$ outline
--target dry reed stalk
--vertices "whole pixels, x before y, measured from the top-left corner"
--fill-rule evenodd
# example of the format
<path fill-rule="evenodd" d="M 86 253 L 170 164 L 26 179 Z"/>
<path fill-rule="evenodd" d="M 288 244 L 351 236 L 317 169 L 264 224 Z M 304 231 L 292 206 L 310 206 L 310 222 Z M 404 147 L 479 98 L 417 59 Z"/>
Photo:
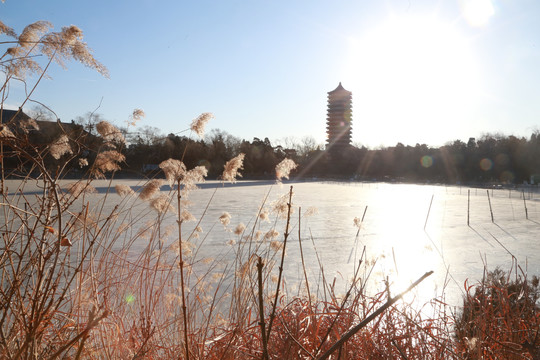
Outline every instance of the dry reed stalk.
<path fill-rule="evenodd" d="M 264 312 L 263 287 L 263 276 L 262 272 L 263 266 L 262 257 L 258 256 L 257 268 L 258 280 L 258 289 L 259 315 L 260 321 L 259 319 L 259 324 L 261 331 L 261 336 L 263 349 L 262 358 L 265 360 L 269 360 L 267 337 L 266 330 L 266 326 Z"/>
<path fill-rule="evenodd" d="M 315 356 L 318 355 L 333 330 L 335 325 L 346 306 L 348 300 L 351 295 L 352 291 L 355 287 L 358 280 L 358 273 L 362 264 L 362 260 L 360 260 L 358 265 L 355 270 L 352 283 L 348 289 L 346 294 L 341 303 L 338 310 L 330 324 L 327 331 L 322 338 L 315 352 L 314 351 Z"/>
<path fill-rule="evenodd" d="M 284 236 L 283 247 L 281 256 L 281 260 L 279 268 L 277 286 L 276 284 L 276 289 L 274 301 L 272 307 L 272 311 L 270 317 L 267 334 L 267 339 L 270 339 L 271 330 L 275 316 L 277 304 L 279 297 L 281 282 L 283 271 L 283 267 L 285 255 L 286 245 L 289 234 L 290 219 L 291 215 L 292 201 L 293 188 L 291 185 L 289 193 L 288 209 L 286 224 Z"/>
<path fill-rule="evenodd" d="M 180 219 L 177 221 L 178 225 L 178 234 L 180 246 L 179 245 L 180 277 L 181 296 L 182 302 L 183 331 L 184 333 L 184 355 L 187 360 L 189 360 L 190 356 L 189 342 L 188 337 L 188 315 L 186 299 L 185 291 L 184 270 L 184 260 L 182 250 L 182 222 Z M 181 202 L 182 198 L 181 187 L 181 180 L 180 175 L 177 181 L 177 200 L 178 214 L 182 214 Z"/>
<path fill-rule="evenodd" d="M 301 207 L 299 207 L 298 231 L 299 247 L 302 266 L 306 287 L 310 308 L 313 308 L 312 307 L 311 300 L 312 302 L 311 296 L 308 277 L 304 258 L 301 236 Z"/>
<path fill-rule="evenodd" d="M 61 356 L 83 358 L 88 355 L 87 348 L 95 349 L 97 344 L 90 333 L 101 327 L 107 307 L 101 315 L 91 311 L 85 327 L 80 325 L 85 321 L 81 315 L 78 320 L 72 317 L 81 314 L 85 305 L 75 299 L 84 300 L 83 285 L 88 284 L 90 301 L 107 302 L 105 295 L 114 287 L 110 282 L 100 283 L 100 270 L 105 270 L 108 275 L 122 267 L 116 266 L 109 270 L 107 266 L 112 244 L 105 242 L 109 236 L 118 236 L 111 232 L 110 224 L 116 211 L 104 220 L 100 214 L 90 222 L 89 205 L 84 206 L 82 211 L 71 220 L 66 220 L 72 212 L 69 208 L 91 188 L 90 181 L 85 185 L 80 182 L 71 187 L 72 198 L 59 195 L 58 183 L 67 165 L 59 166 L 57 174 L 51 174 L 44 165 L 45 149 L 35 153 L 25 152 L 23 139 L 12 137 L 9 144 L 20 148 L 20 158 L 30 163 L 31 171 L 40 171 L 43 178 L 43 194 L 38 194 L 37 205 L 21 195 L 17 199 L 23 199 L 25 209 L 36 209 L 36 211 L 20 211 L 5 192 L 4 137 L 0 142 L 2 157 L 2 195 L 5 201 L 1 208 L 6 219 L 13 219 L 22 223 L 21 229 L 9 232 L 10 236 L 5 241 L 5 245 L 11 247 L 0 258 L 0 269 L 5 280 L 9 282 L 10 274 L 21 280 L 14 281 L 8 295 L 9 302 L 1 301 L 3 308 L 0 324 L 2 335 L 11 336 L 10 329 L 17 333 L 20 329 L 23 336 L 18 348 L 10 349 L 11 339 L 1 338 L 0 345 L 9 358 L 31 354 L 43 358 Z M 27 102 L 53 61 L 63 64 L 64 60 L 72 58 L 103 73 L 105 69 L 92 59 L 85 44 L 81 42 L 82 32 L 75 26 L 66 27 L 59 33 L 42 34 L 50 28 L 47 22 L 38 22 L 23 31 L 16 49 L 11 49 L 8 55 L 19 57 L 17 61 L 12 61 L 2 91 L 4 95 L 8 81 L 16 74 L 21 75 L 27 70 L 42 72 L 22 105 Z M 141 264 L 134 264 L 144 271 L 152 272 L 139 278 L 151 285 L 157 285 L 161 278 L 160 259 L 159 255 L 144 257 Z M 72 141 L 78 146 L 77 141 L 63 134 L 50 150 L 55 159 L 80 149 L 71 148 Z M 38 49 L 50 58 L 42 70 L 26 55 Z M 146 337 L 136 353 L 144 352 L 151 340 L 151 335 L 156 328 L 149 325 Z M 77 260 L 73 262 L 71 251 L 61 245 L 77 239 Z M 118 165 L 99 161 L 94 166 L 103 171 L 116 170 Z M 80 283 L 77 296 L 69 296 L 74 278 Z M 14 32 L 2 24 L 1 31 L 11 36 L 15 36 Z M 149 300 L 149 311 L 155 312 L 157 302 Z M 112 257 L 119 265 L 129 263 L 126 259 Z M 17 315 L 28 316 L 30 326 L 25 328 L 25 320 Z M 150 292 L 140 291 L 148 299 L 153 299 Z M 80 217 L 84 217 L 82 229 L 77 225 Z M 160 233 L 159 226 L 152 236 L 155 240 Z M 102 345 L 108 344 L 104 336 L 99 336 Z M 109 347 L 101 346 L 113 358 Z M 117 163 L 122 160 L 119 154 L 113 161 Z M 118 132 L 112 134 L 113 140 L 118 139 Z M 74 352 L 70 346 L 76 344 L 77 348 Z M 105 140 L 112 135 L 103 133 Z M 3 325 L 14 324 L 8 329 Z M 162 280 L 168 279 L 166 273 Z M 146 313 L 145 319 L 151 320 Z M 4 272 L 9 267 L 11 272 Z M 154 294 L 159 295 L 159 288 Z M 6 224 L 4 228 L 13 226 Z"/>
<path fill-rule="evenodd" d="M 363 328 L 370 322 L 385 311 L 404 296 L 407 293 L 418 285 L 422 281 L 433 273 L 433 270 L 424 274 L 404 291 L 394 297 L 389 299 L 386 303 L 370 315 L 364 320 L 352 328 L 346 333 L 324 353 L 317 360 L 323 360 L 329 358 L 330 355 L 338 349 L 346 342 L 355 334 L 361 329 Z"/>
<path fill-rule="evenodd" d="M 322 276 L 322 284 L 324 297 L 324 301 L 328 303 L 326 289 L 328 288 L 328 284 L 326 280 L 324 269 L 324 267 L 320 259 L 319 254 L 317 250 L 313 236 L 310 228 L 310 237 L 315 253 L 319 267 L 321 276 Z"/>
<path fill-rule="evenodd" d="M 355 217 L 353 221 L 354 226 L 357 227 L 357 231 L 355 237 L 354 246 L 351 250 L 348 260 L 348 264 L 351 260 L 351 258 L 354 252 L 355 260 L 356 263 L 356 256 L 357 252 L 356 251 L 359 239 L 360 230 L 362 229 L 363 224 L 367 211 L 368 207 L 366 204 L 363 214 L 361 218 Z"/>

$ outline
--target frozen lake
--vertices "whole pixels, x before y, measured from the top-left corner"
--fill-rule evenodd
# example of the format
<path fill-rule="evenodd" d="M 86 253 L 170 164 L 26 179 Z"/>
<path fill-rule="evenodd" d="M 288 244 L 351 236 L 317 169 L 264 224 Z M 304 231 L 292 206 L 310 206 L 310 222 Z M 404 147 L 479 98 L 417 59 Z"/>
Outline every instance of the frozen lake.
<path fill-rule="evenodd" d="M 225 263 L 234 258 L 244 240 L 233 231 L 240 222 L 246 225 L 245 235 L 260 230 L 263 234 L 273 227 L 281 234 L 275 239 L 282 241 L 285 222 L 270 213 L 270 221 L 253 225 L 262 204 L 268 209 L 277 198 L 288 193 L 291 184 L 294 190 L 292 225 L 285 261 L 286 286 L 293 294 L 304 279 L 300 258 L 298 210 L 301 206 L 300 234 L 312 289 L 321 279 L 319 260 L 323 266 L 326 279 L 330 284 L 336 278 L 336 292 L 344 292 L 344 285 L 352 276 L 355 264 L 364 248 L 373 271 L 369 281 L 374 288 L 382 287 L 383 279 L 387 276 L 394 295 L 429 270 L 435 271 L 416 291 L 420 303 L 444 292 L 446 301 L 453 305 L 460 305 L 464 282 L 468 277 L 473 284 L 483 276 L 484 263 L 491 270 L 498 266 L 505 270 L 517 265 L 531 276 L 540 274 L 540 194 L 527 190 L 490 189 L 488 198 L 487 190 L 463 187 L 376 183 L 290 182 L 281 185 L 262 181 L 241 181 L 223 186 L 217 182 L 204 183 L 189 195 L 189 210 L 200 222 L 203 231 L 198 239 L 190 239 L 198 247 L 196 259 L 213 258 Z M 103 208 L 104 214 L 120 204 L 120 217 L 124 216 L 132 221 L 131 234 L 137 233 L 137 229 L 155 221 L 157 215 L 147 204 L 135 197 L 126 200 L 115 194 L 109 194 Z M 95 181 L 94 186 L 100 191 L 89 199 L 97 205 L 104 198 L 109 181 Z M 115 180 L 112 184 L 121 183 L 138 190 L 143 183 L 139 180 Z M 224 210 L 231 214 L 231 222 L 227 229 L 218 221 Z M 164 227 L 176 225 L 175 215 L 166 216 Z M 187 222 L 183 232 L 188 235 L 198 222 Z M 357 237 L 358 228 L 353 225 L 353 219 L 365 217 Z M 175 231 L 164 237 L 165 243 L 174 241 Z M 17 183 L 9 180 L 10 193 L 14 193 Z M 140 239 L 133 249 L 145 247 L 144 239 Z M 24 190 L 31 193 L 33 185 L 29 183 Z M 242 251 L 245 258 L 249 246 L 244 246 Z M 255 241 L 250 249 L 256 253 L 257 246 Z M 161 193 L 168 193 L 168 186 L 164 186 Z M 139 214 L 133 222 L 133 214 Z"/>

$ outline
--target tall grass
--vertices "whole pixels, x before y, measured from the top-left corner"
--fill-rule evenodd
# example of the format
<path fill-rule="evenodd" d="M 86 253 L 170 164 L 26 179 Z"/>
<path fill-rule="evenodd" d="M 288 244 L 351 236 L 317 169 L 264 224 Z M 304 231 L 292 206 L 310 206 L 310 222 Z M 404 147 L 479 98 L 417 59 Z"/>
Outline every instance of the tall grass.
<path fill-rule="evenodd" d="M 219 207 L 211 197 L 198 220 L 190 212 L 190 197 L 206 176 L 206 167 L 186 168 L 180 155 L 159 164 L 166 178 L 149 179 L 135 189 L 112 179 L 123 162 L 123 135 L 113 126 L 105 122 L 97 125 L 100 147 L 87 149 L 83 141 L 65 131 L 50 144 L 38 145 L 29 142 L 27 124 L 14 121 L 2 124 L 0 136 L 1 190 L 0 317 L 0 358 L 13 359 L 324 359 L 538 359 L 538 278 L 529 282 L 523 273 L 488 273 L 478 285 L 467 286 L 462 312 L 455 313 L 438 297 L 418 309 L 414 301 L 401 301 L 403 294 L 392 296 L 390 287 L 371 294 L 367 289 L 374 265 L 362 254 L 344 295 L 331 283 L 314 284 L 309 282 L 304 258 L 294 260 L 302 263 L 306 282 L 297 294 L 288 293 L 284 283 L 286 249 L 296 245 L 292 229 L 297 226 L 300 247 L 302 211 L 294 224 L 294 188 L 272 203 L 267 194 L 250 224 L 231 224 L 228 212 L 215 219 L 211 230 L 200 227 L 209 207 Z M 5 75 L 1 108 L 6 100 L 8 83 L 30 71 L 38 75 L 32 88 L 36 87 L 52 62 L 73 58 L 105 74 L 105 69 L 90 54 L 77 27 L 64 28 L 61 33 L 48 33 L 49 23 L 38 22 L 27 27 L 20 36 L 0 22 L 0 32 L 12 37 L 15 50 L 7 50 L 0 62 Z M 222 231 L 229 244 L 213 259 L 202 256 L 209 231 Z M 243 153 L 226 163 L 221 180 L 235 182 L 242 169 Z M 69 163 L 86 165 L 83 177 L 66 185 Z M 287 178 L 296 165 L 287 158 L 276 167 L 277 180 Z M 191 123 L 191 130 L 200 136 L 211 114 L 205 112 Z M 33 61 L 36 50 L 47 56 L 43 68 Z M 18 167 L 12 171 L 5 167 L 5 159 L 16 160 Z M 107 178 L 105 187 L 98 192 L 94 186 L 97 179 Z M 424 275 L 406 291 L 410 290 L 431 273 Z M 134 111 L 133 118 L 142 116 L 141 110 Z"/>

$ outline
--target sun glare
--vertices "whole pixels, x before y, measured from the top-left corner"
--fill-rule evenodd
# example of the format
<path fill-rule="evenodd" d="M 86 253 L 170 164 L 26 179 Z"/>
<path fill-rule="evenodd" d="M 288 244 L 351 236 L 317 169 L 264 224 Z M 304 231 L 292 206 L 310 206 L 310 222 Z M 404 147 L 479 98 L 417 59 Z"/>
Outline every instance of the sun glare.
<path fill-rule="evenodd" d="M 436 223 L 440 215 L 435 209 L 430 209 L 430 201 L 432 201 L 433 188 L 408 185 L 395 185 L 381 184 L 378 189 L 369 200 L 371 211 L 384 212 L 386 220 L 376 217 L 368 216 L 365 227 L 366 231 L 374 231 L 378 234 L 375 242 L 369 244 L 369 250 L 376 254 L 378 268 L 381 275 L 387 276 L 392 283 L 392 288 L 395 293 L 403 291 L 414 281 L 427 271 L 433 270 L 440 274 L 439 258 L 425 230 L 436 238 L 437 227 L 430 225 Z M 432 278 L 415 291 L 419 305 L 423 304 L 433 297 L 434 283 Z M 431 224 L 427 220 L 428 210 L 430 211 Z M 393 221 L 390 227 L 388 223 L 389 218 Z"/>
<path fill-rule="evenodd" d="M 475 26 L 483 26 L 487 24 L 490 18 L 494 15 L 495 11 L 493 6 L 490 0 L 463 0 L 459 3 L 464 17 L 470 25 Z"/>
<path fill-rule="evenodd" d="M 362 37 L 350 39 L 350 52 L 344 76 L 355 96 L 355 115 L 364 119 L 363 124 L 369 128 L 360 130 L 368 133 L 373 132 L 374 136 L 394 130 L 396 138 L 388 141 L 417 142 L 427 142 L 434 145 L 426 136 L 442 133 L 441 124 L 455 121 L 470 105 L 473 93 L 479 91 L 476 84 L 477 70 L 467 39 L 450 25 L 431 17 L 408 17 L 404 16 L 391 18 Z"/>

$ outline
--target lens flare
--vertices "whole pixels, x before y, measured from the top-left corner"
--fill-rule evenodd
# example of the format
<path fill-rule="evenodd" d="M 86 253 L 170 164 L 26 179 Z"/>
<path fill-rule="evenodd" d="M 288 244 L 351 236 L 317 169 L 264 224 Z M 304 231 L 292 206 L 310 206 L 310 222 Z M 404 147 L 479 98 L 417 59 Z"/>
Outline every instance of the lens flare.
<path fill-rule="evenodd" d="M 515 176 L 511 171 L 503 171 L 500 176 L 500 180 L 505 183 L 513 183 Z"/>
<path fill-rule="evenodd" d="M 479 165 L 482 170 L 487 171 L 491 170 L 493 166 L 493 164 L 492 160 L 488 158 L 485 158 L 481 160 Z"/>
<path fill-rule="evenodd" d="M 133 303 L 135 299 L 135 296 L 131 294 L 128 294 L 125 299 L 126 303 L 129 304 Z"/>
<path fill-rule="evenodd" d="M 428 168 L 432 166 L 433 164 L 433 159 L 431 156 L 427 155 L 426 155 L 422 157 L 420 161 L 422 166 L 425 168 Z"/>

